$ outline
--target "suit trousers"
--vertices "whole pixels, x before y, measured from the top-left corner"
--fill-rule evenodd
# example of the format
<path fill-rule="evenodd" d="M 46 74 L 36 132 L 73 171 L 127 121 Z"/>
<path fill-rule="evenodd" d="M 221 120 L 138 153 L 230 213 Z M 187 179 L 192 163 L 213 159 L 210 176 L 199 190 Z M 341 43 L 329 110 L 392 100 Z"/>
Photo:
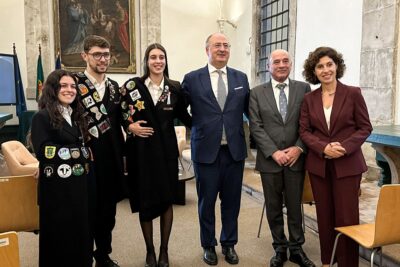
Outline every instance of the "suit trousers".
<path fill-rule="evenodd" d="M 304 171 L 291 171 L 288 167 L 284 167 L 282 171 L 275 173 L 261 173 L 262 182 L 266 207 L 266 214 L 273 240 L 272 246 L 276 252 L 282 252 L 286 253 L 288 247 L 292 255 L 302 251 L 301 247 L 305 241 L 302 225 L 301 203 L 304 180 Z M 287 220 L 289 236 L 289 240 L 287 240 L 284 231 L 283 204 L 285 204 L 287 211 Z"/>
<path fill-rule="evenodd" d="M 328 160 L 326 166 L 326 174 L 324 178 L 310 173 L 310 180 L 314 197 L 316 204 L 317 220 L 319 233 L 321 252 L 321 260 L 323 264 L 329 264 L 336 234 L 334 228 L 337 227 L 359 224 L 359 191 L 361 178 L 361 174 L 352 176 L 337 178 L 334 165 L 331 160 Z M 358 243 L 345 236 L 341 236 L 339 240 L 336 255 L 336 259 L 339 267 L 353 267 L 358 266 Z"/>
<path fill-rule="evenodd" d="M 221 202 L 221 215 L 222 227 L 220 235 L 220 242 L 222 246 L 234 246 L 238 240 L 238 217 L 240 208 L 241 194 L 244 165 L 244 160 L 238 161 L 234 161 L 227 145 L 222 145 L 219 151 L 215 162 L 209 164 L 194 162 L 194 166 L 196 177 L 196 185 L 198 197 L 198 210 L 200 226 L 201 247 L 207 247 L 216 246 L 217 242 L 215 236 L 215 205 L 218 194 Z"/>

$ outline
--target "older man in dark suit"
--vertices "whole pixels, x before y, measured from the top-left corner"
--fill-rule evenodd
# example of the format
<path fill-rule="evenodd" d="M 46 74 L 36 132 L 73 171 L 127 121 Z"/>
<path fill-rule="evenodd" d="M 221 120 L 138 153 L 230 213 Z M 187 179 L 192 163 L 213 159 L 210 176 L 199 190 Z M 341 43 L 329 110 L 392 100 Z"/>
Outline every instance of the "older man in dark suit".
<path fill-rule="evenodd" d="M 289 79 L 292 63 L 288 52 L 284 50 L 276 50 L 271 53 L 269 60 L 269 70 L 272 77 L 271 81 L 253 88 L 250 95 L 250 129 L 257 146 L 256 168 L 261 174 L 266 205 L 267 217 L 273 239 L 273 246 L 275 253 L 270 262 L 271 267 L 281 267 L 287 259 L 287 248 L 290 252 L 290 261 L 294 262 L 300 266 L 310 267 L 315 266 L 302 250 L 302 246 L 305 241 L 302 229 L 301 202 L 304 179 L 304 157 L 305 147 L 298 135 L 300 107 L 305 93 L 310 92 L 310 86 L 305 83 Z M 289 240 L 285 237 L 283 213 L 282 208 L 284 202 L 287 209 Z"/>
<path fill-rule="evenodd" d="M 201 237 L 201 244 L 204 249 L 203 260 L 210 265 L 216 265 L 218 261 L 215 249 L 217 242 L 215 236 L 215 204 L 218 193 L 221 200 L 221 211 L 222 227 L 220 237 L 220 241 L 225 259 L 229 264 L 237 264 L 239 259 L 234 249 L 238 239 L 238 218 L 240 206 L 242 180 L 244 165 L 244 160 L 247 155 L 243 126 L 243 113 L 247 113 L 249 92 L 249 86 L 247 77 L 244 73 L 226 66 L 230 55 L 230 45 L 225 35 L 220 33 L 216 33 L 209 36 L 206 41 L 206 50 L 209 60 L 209 65 L 185 75 L 182 85 L 183 90 L 189 101 L 192 113 L 192 126 L 191 139 L 192 155 L 196 176 L 198 199 L 198 207 Z"/>

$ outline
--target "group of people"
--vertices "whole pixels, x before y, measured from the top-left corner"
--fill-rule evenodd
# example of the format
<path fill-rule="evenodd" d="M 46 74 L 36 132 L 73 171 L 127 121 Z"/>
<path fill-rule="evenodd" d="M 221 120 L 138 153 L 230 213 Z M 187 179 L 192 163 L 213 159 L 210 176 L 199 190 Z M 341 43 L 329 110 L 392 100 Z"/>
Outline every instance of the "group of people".
<path fill-rule="evenodd" d="M 47 77 L 39 103 L 39 110 L 32 120 L 32 142 L 39 161 L 39 197 L 40 213 L 39 266 L 92 266 L 93 256 L 97 267 L 118 267 L 118 263 L 109 257 L 117 203 L 125 197 L 129 198 L 132 212 L 138 212 L 146 248 L 145 267 L 169 267 L 168 246 L 173 220 L 173 206 L 178 177 L 178 151 L 173 120 L 178 119 L 191 129 L 191 150 L 196 179 L 200 236 L 204 262 L 209 265 L 218 265 L 215 213 L 216 198 L 220 197 L 222 228 L 218 239 L 225 259 L 229 264 L 238 264 L 239 257 L 235 249 L 238 239 L 238 222 L 246 146 L 243 124 L 243 113 L 250 118 L 250 131 L 257 146 L 256 169 L 260 172 L 266 201 L 267 217 L 273 240 L 274 255 L 270 261 L 270 267 L 283 266 L 290 252 L 289 260 L 300 266 L 315 266 L 302 249 L 305 240 L 302 228 L 301 203 L 305 171 L 309 173 L 316 205 L 323 266 L 328 266 L 335 236 L 334 227 L 358 223 L 358 193 L 361 175 L 367 168 L 360 147 L 372 130 L 366 105 L 359 88 L 345 85 L 338 80 L 343 76 L 345 66 L 341 54 L 328 47 L 320 47 L 310 53 L 304 65 L 304 77 L 310 84 L 321 84 L 320 88 L 312 91 L 307 83 L 289 79 L 292 63 L 289 52 L 277 49 L 270 54 L 268 67 L 272 80 L 250 90 L 247 76 L 242 72 L 227 66 L 231 44 L 223 33 L 213 33 L 206 39 L 205 46 L 208 62 L 206 66 L 185 75 L 182 84 L 169 78 L 167 52 L 163 46 L 156 43 L 149 46 L 145 52 L 143 76 L 130 79 L 121 86 L 105 75 L 111 58 L 110 45 L 104 38 L 92 35 L 85 38 L 82 56 L 87 66 L 85 71 L 73 74 L 64 70 L 56 70 Z M 340 266 L 358 266 L 358 252 L 356 243 L 344 238 L 340 241 L 336 259 Z M 153 241 L 153 219 L 160 217 L 161 242 L 157 259 Z M 284 234 L 283 202 L 287 209 L 289 237 Z M 126 170 L 128 174 L 124 176 L 123 156 L 126 156 Z"/>

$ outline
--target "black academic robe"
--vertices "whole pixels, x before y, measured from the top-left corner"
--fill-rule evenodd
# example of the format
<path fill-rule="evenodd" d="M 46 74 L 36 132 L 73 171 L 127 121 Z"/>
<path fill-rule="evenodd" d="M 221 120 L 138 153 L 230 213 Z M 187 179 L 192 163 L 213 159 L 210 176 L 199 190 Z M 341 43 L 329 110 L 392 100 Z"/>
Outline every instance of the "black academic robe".
<path fill-rule="evenodd" d="M 40 173 L 38 186 L 40 231 L 39 238 L 39 267 L 69 267 L 73 266 L 80 267 L 92 266 L 92 256 L 93 242 L 89 219 L 88 180 L 91 174 L 89 163 L 89 148 L 82 146 L 82 136 L 79 129 L 74 122 L 72 126 L 64 121 L 61 129 L 55 129 L 50 123 L 50 118 L 47 110 L 41 110 L 32 117 L 31 134 L 34 150 L 39 161 L 39 169 Z"/>
<path fill-rule="evenodd" d="M 186 109 L 183 96 L 179 82 L 164 78 L 164 86 L 163 91 L 158 101 L 155 106 L 148 89 L 141 78 L 136 77 L 127 81 L 121 88 L 122 99 L 121 106 L 126 128 L 133 122 L 140 120 L 148 121 L 144 126 L 151 127 L 154 129 L 153 135 L 147 138 L 143 138 L 129 134 L 126 141 L 127 156 L 128 181 L 130 192 L 130 201 L 132 212 L 139 212 L 140 219 L 147 221 L 159 216 L 173 203 L 174 191 L 178 178 L 178 155 L 179 155 L 174 127 L 174 119 L 178 118 L 187 126 L 191 127 L 191 118 Z"/>

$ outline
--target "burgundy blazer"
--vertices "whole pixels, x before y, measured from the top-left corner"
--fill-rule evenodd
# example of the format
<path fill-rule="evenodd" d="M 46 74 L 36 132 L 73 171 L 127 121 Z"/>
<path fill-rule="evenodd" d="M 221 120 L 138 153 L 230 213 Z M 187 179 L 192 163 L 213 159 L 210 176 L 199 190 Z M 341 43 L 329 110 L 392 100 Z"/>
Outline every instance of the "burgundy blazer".
<path fill-rule="evenodd" d="M 364 157 L 362 153 L 361 146 L 370 134 L 372 129 L 366 104 L 359 88 L 345 85 L 338 81 L 332 108 L 329 131 L 326 121 L 323 109 L 322 98 L 322 91 L 321 87 L 305 95 L 301 109 L 299 130 L 301 139 L 309 149 L 307 155 L 305 168 L 311 173 L 325 178 L 326 161 L 329 160 L 333 162 L 336 172 L 338 178 L 356 175 L 365 172 L 367 168 Z M 336 159 L 326 159 L 323 152 L 326 145 L 331 142 L 340 142 L 347 152 L 344 156 Z"/>

